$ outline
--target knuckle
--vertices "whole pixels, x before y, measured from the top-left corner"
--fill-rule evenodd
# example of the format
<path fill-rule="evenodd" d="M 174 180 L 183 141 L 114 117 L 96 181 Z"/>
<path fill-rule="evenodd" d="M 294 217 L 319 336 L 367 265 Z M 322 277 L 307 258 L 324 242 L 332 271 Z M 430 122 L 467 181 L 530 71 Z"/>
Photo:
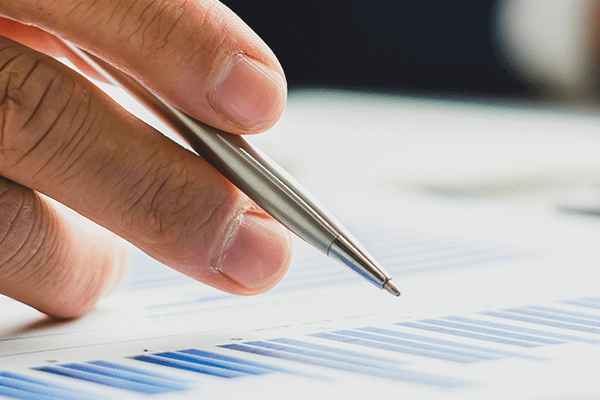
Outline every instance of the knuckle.
<path fill-rule="evenodd" d="M 199 188 L 187 173 L 186 162 L 178 160 L 157 167 L 149 168 L 147 173 L 134 185 L 128 188 L 130 195 L 123 209 L 122 219 L 128 231 L 135 232 L 144 231 L 149 241 L 148 245 L 157 249 L 168 250 L 168 253 L 184 253 L 192 246 L 197 245 L 198 241 L 206 242 L 206 236 L 214 232 L 220 218 L 225 201 L 213 195 L 209 187 L 204 190 Z"/>
<path fill-rule="evenodd" d="M 55 61 L 23 48 L 0 51 L 0 167 L 6 175 L 19 165 L 23 165 L 21 170 L 27 171 L 28 176 L 33 176 L 40 172 L 50 161 L 65 150 L 79 134 L 90 106 L 89 90 L 79 85 L 72 76 Z"/>
<path fill-rule="evenodd" d="M 140 49 L 147 56 L 152 56 L 162 52 L 173 52 L 176 46 L 172 46 L 169 50 L 169 44 L 174 42 L 176 39 L 185 29 L 180 23 L 185 16 L 187 12 L 185 5 L 187 0 L 168 1 L 166 0 L 147 0 L 145 1 L 136 1 L 130 9 L 120 18 L 119 35 L 118 41 L 126 41 L 137 49 Z"/>

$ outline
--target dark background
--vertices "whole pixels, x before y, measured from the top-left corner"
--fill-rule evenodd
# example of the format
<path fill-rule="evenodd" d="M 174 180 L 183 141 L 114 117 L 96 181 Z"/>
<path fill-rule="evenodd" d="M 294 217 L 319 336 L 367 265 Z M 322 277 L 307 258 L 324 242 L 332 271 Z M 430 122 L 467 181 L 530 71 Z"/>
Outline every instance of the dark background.
<path fill-rule="evenodd" d="M 343 2 L 328 0 L 271 1 L 265 0 L 222 0 L 225 4 L 243 19 L 273 50 L 284 68 L 290 87 L 305 86 L 339 86 L 360 89 L 388 91 L 467 94 L 467 95 L 525 97 L 533 96 L 532 89 L 516 78 L 505 66 L 496 44 L 494 19 L 496 0 L 347 0 Z"/>

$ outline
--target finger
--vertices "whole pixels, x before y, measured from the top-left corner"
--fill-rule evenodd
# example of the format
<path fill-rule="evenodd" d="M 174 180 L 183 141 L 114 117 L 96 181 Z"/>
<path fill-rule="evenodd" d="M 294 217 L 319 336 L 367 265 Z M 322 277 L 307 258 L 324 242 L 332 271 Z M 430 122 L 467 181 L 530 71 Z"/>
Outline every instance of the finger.
<path fill-rule="evenodd" d="M 123 277 L 126 265 L 126 253 L 115 237 L 89 223 L 84 228 L 67 217 L 56 212 L 46 200 L 31 190 L 0 177 L 0 292 L 55 317 L 67 318 L 79 316 L 90 310 L 93 305 L 100 296 L 113 289 Z"/>
<path fill-rule="evenodd" d="M 50 196 L 133 243 L 148 254 L 190 276 L 226 291 L 241 294 L 259 293 L 273 286 L 285 274 L 290 258 L 290 237 L 286 230 L 262 211 L 224 179 L 201 158 L 179 146 L 123 110 L 82 77 L 58 62 L 0 37 L 0 175 Z"/>
<path fill-rule="evenodd" d="M 269 128 L 277 121 L 285 105 L 286 91 L 285 79 L 279 63 L 265 44 L 233 12 L 216 0 L 174 1 L 140 0 L 111 0 L 58 2 L 53 0 L 41 0 L 34 2 L 15 2 L 11 0 L 0 0 L 0 13 L 62 36 L 124 70 L 160 94 L 178 108 L 196 118 L 223 130 L 239 133 L 257 132 Z"/>
<path fill-rule="evenodd" d="M 55 57 L 67 57 L 78 68 L 92 78 L 103 81 L 105 79 L 86 63 L 78 57 L 74 57 L 70 52 L 65 52 L 64 47 L 57 41 L 55 36 L 34 26 L 26 25 L 20 23 L 9 19 L 0 17 L 0 35 L 20 43 L 39 52 Z"/>

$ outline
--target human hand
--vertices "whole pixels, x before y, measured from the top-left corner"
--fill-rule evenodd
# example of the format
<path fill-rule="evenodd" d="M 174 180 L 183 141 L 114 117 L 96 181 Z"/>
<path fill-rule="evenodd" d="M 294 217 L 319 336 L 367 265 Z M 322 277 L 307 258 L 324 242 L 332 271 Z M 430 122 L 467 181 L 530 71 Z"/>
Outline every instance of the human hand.
<path fill-rule="evenodd" d="M 286 89 L 284 74 L 273 53 L 237 16 L 216 0 L 82 0 L 64 1 L 42 0 L 0 0 L 0 42 L 0 292 L 51 315 L 64 318 L 80 316 L 91 309 L 98 298 L 114 289 L 123 276 L 126 262 L 121 242 L 110 232 L 91 224 L 84 227 L 71 216 L 55 209 L 42 192 L 127 240 L 161 262 L 221 290 L 238 294 L 257 294 L 273 286 L 283 277 L 290 260 L 291 244 L 288 232 L 224 179 L 201 158 L 179 146 L 126 112 L 81 76 L 55 60 L 32 49 L 54 56 L 67 55 L 52 34 L 61 36 L 135 77 L 182 111 L 210 125 L 234 133 L 255 133 L 269 128 L 277 121 L 285 105 Z"/>

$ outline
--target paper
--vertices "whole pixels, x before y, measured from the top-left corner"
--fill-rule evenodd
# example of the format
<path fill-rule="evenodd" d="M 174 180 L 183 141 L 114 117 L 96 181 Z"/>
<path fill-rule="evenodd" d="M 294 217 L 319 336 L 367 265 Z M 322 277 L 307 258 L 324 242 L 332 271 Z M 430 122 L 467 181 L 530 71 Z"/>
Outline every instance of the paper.
<path fill-rule="evenodd" d="M 325 181 L 309 183 L 317 188 L 316 193 L 390 272 L 403 293 L 399 299 L 389 295 L 297 240 L 289 273 L 275 289 L 256 297 L 238 297 L 222 293 L 186 278 L 131 248 L 132 271 L 121 289 L 101 301 L 91 314 L 76 321 L 54 321 L 9 299 L 0 298 L 0 395 L 28 399 L 290 399 L 414 398 L 451 399 L 533 399 L 592 398 L 600 392 L 597 372 L 600 368 L 600 228 L 594 220 L 553 213 L 526 213 L 495 205 L 400 196 L 389 190 L 361 184 L 360 189 L 334 187 L 334 197 Z"/>

